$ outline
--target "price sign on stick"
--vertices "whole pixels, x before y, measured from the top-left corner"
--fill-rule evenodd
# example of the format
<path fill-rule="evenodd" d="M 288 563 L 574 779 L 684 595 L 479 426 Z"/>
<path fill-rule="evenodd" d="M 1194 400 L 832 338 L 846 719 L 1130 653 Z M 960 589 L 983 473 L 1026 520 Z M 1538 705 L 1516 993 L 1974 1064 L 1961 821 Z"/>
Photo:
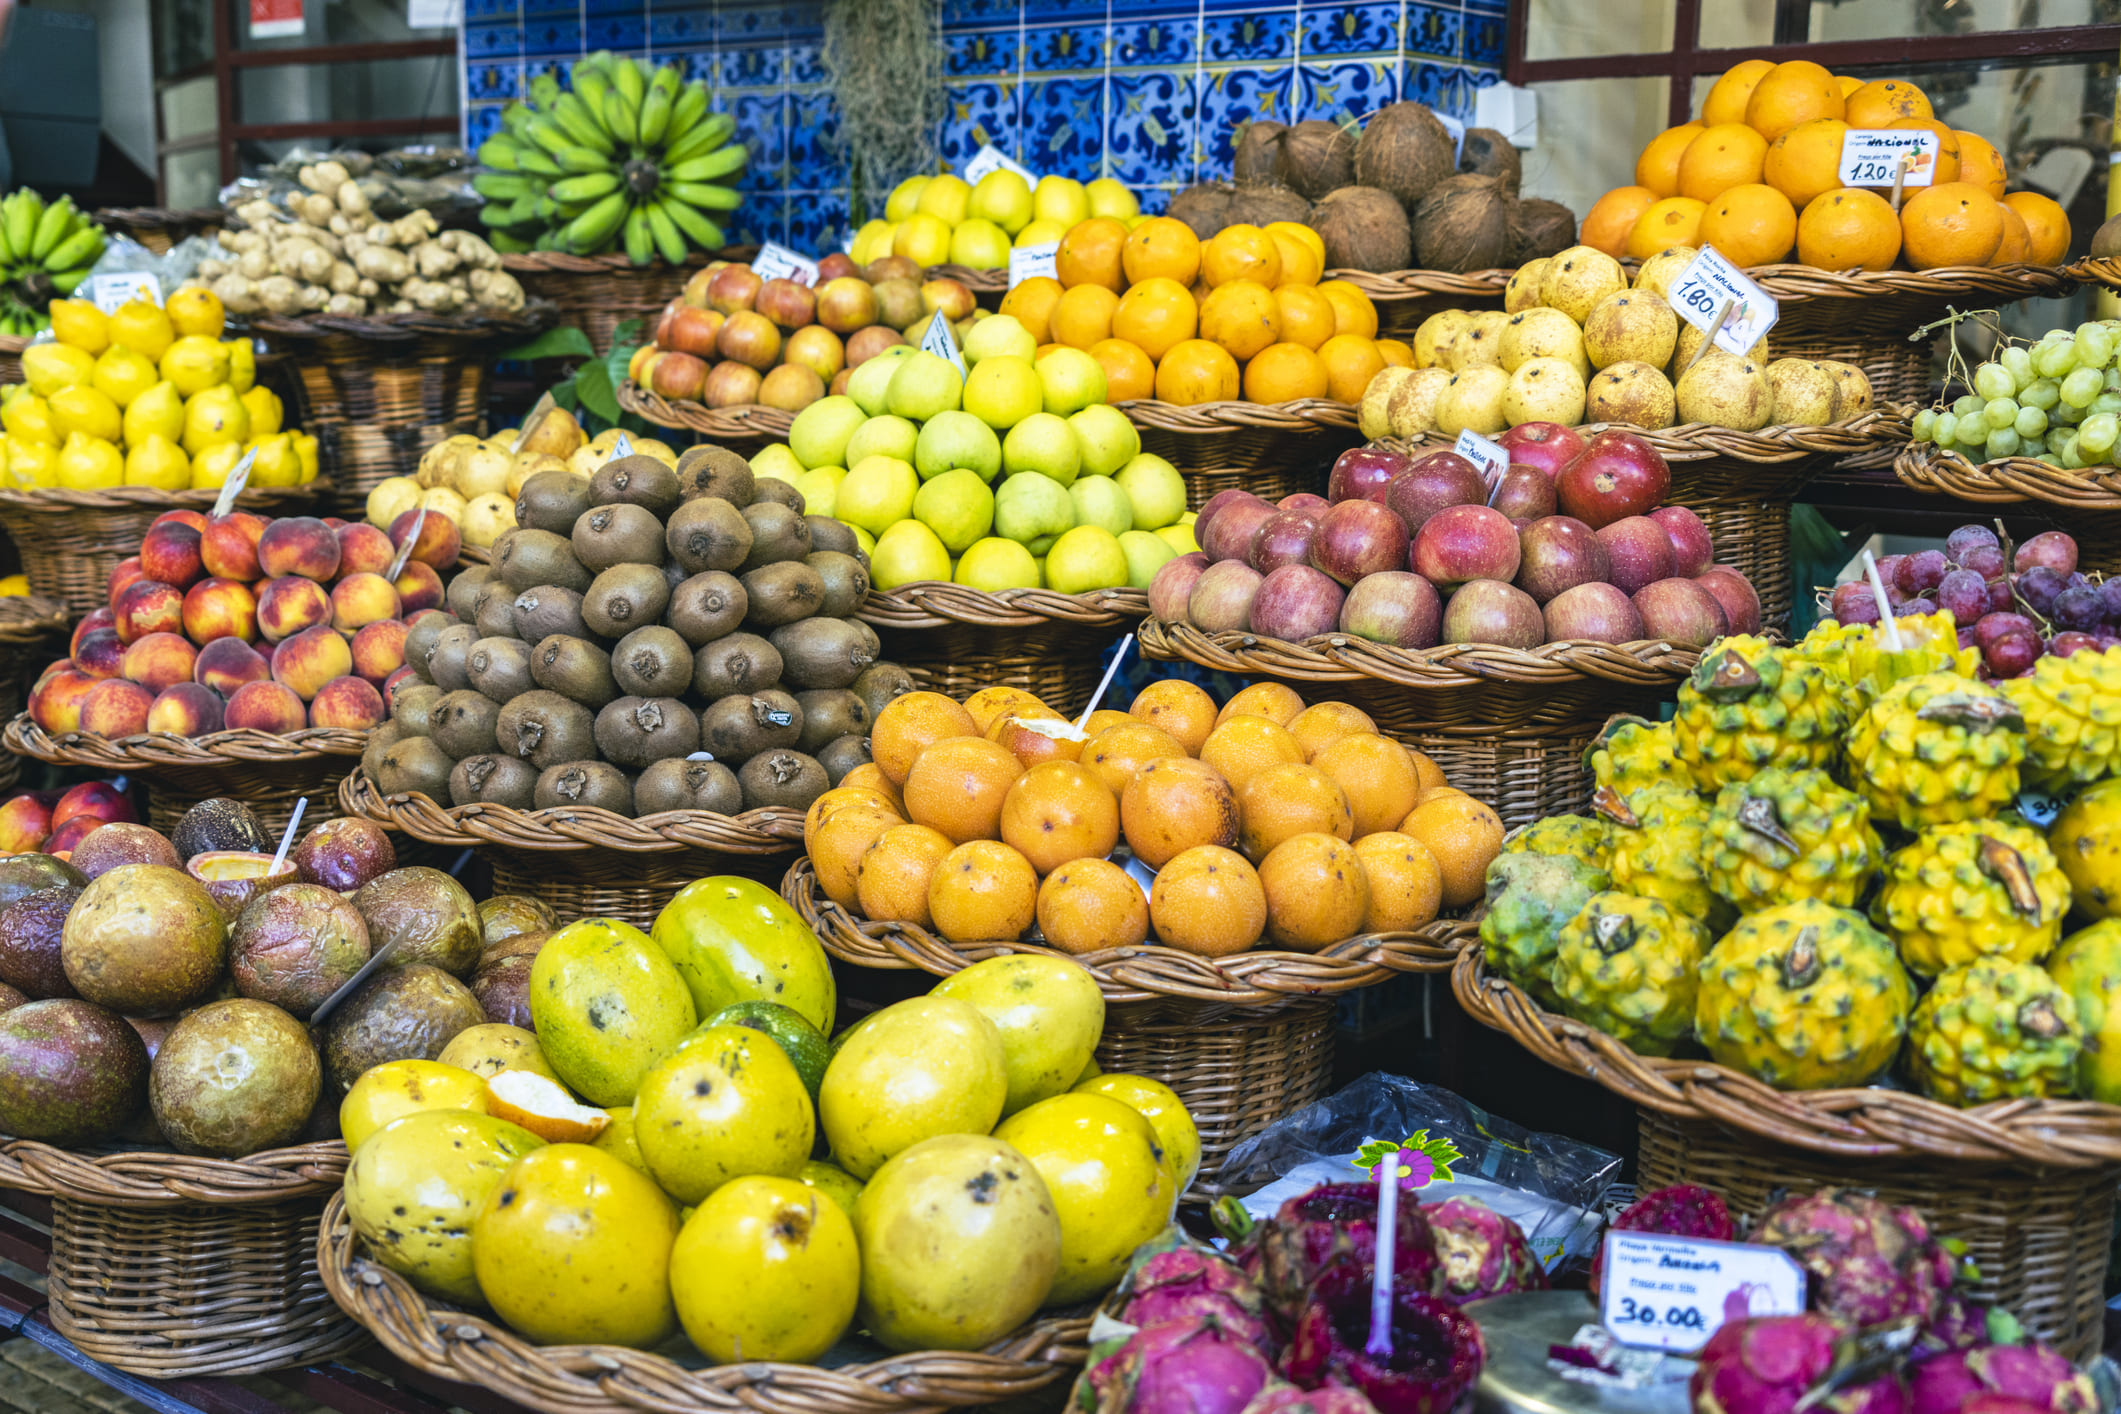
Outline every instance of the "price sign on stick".
<path fill-rule="evenodd" d="M 961 378 L 965 375 L 966 367 L 952 328 L 944 312 L 938 308 L 924 332 L 920 346 L 923 351 L 948 360 L 955 366 Z"/>
<path fill-rule="evenodd" d="M 1453 449 L 1455 453 L 1469 461 L 1478 469 L 1485 480 L 1492 498 L 1510 464 L 1508 451 L 1497 443 L 1467 428 L 1461 432 Z"/>
<path fill-rule="evenodd" d="M 1803 1269 L 1782 1249 L 1758 1245 L 1678 1238 L 1659 1234 L 1611 1231 L 1606 1234 L 1601 1292 L 1603 1323 L 1622 1344 L 1657 1348 L 1684 1354 L 1698 1351 L 1725 1321 L 1750 1316 L 1796 1314 L 1805 1310 L 1806 1278 Z"/>
<path fill-rule="evenodd" d="M 805 286 L 814 286 L 819 270 L 815 263 L 787 248 L 776 243 L 768 242 L 763 245 L 751 264 L 753 272 L 763 281 L 779 278 L 788 279 Z"/>
<path fill-rule="evenodd" d="M 1918 129 L 1852 129 L 1844 133 L 1837 175 L 1843 187 L 1892 187 L 1897 178 L 1904 187 L 1930 186 L 1935 180 L 1940 140 L 1934 132 Z"/>
<path fill-rule="evenodd" d="M 244 453 L 237 464 L 226 477 L 212 510 L 210 518 L 219 518 L 231 512 L 247 483 L 257 455 L 256 448 Z"/>
<path fill-rule="evenodd" d="M 967 183 L 975 185 L 984 177 L 997 170 L 1005 170 L 1014 172 L 1025 180 L 1027 184 L 1035 185 L 1038 179 L 1026 168 L 1009 158 L 991 144 L 982 146 L 967 163 L 962 176 Z"/>
<path fill-rule="evenodd" d="M 1011 249 L 1009 263 L 1008 284 L 1012 289 L 1025 280 L 1037 277 L 1056 278 L 1056 264 L 1058 241 Z"/>
<path fill-rule="evenodd" d="M 87 297 L 106 315 L 114 313 L 126 303 L 138 299 L 157 305 L 162 303 L 161 285 L 154 274 L 142 272 L 120 272 L 122 273 L 90 275 L 88 282 Z"/>
<path fill-rule="evenodd" d="M 1779 303 L 1716 250 L 1705 246 L 1688 264 L 1670 288 L 1666 299 L 1681 318 L 1710 336 L 1715 347 L 1742 357 L 1763 337 L 1779 318 Z"/>

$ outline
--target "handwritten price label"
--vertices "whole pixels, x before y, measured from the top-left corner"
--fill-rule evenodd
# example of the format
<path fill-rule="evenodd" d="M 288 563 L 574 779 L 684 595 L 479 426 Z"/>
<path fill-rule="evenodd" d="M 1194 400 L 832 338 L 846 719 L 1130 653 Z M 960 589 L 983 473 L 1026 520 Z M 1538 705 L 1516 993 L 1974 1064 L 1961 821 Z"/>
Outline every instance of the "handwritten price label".
<path fill-rule="evenodd" d="M 787 279 L 806 286 L 814 286 L 819 270 L 815 263 L 779 244 L 769 242 L 764 244 L 751 263 L 753 271 L 762 281 L 778 278 Z"/>
<path fill-rule="evenodd" d="M 142 272 L 124 272 L 111 274 L 93 275 L 88 280 L 88 298 L 106 315 L 114 313 L 124 304 L 137 298 L 159 306 L 163 302 L 159 280 L 153 274 Z"/>
<path fill-rule="evenodd" d="M 954 365 L 962 378 L 966 372 L 966 366 L 957 344 L 953 329 L 943 311 L 937 310 L 923 334 L 920 347 L 923 351 L 948 360 Z"/>
<path fill-rule="evenodd" d="M 253 448 L 245 453 L 225 479 L 211 512 L 211 519 L 226 516 L 233 510 L 238 499 L 247 485 L 258 452 Z"/>
<path fill-rule="evenodd" d="M 1843 186 L 1890 188 L 1905 161 L 1907 170 L 1900 178 L 1902 187 L 1921 187 L 1933 184 L 1941 142 L 1934 132 L 1910 129 L 1869 130 L 1853 129 L 1844 134 L 1837 177 Z"/>
<path fill-rule="evenodd" d="M 1056 278 L 1056 264 L 1058 241 L 1011 249 L 1009 264 L 1008 284 L 1012 289 L 1025 280 L 1037 277 Z"/>
<path fill-rule="evenodd" d="M 975 185 L 984 177 L 998 170 L 1012 171 L 1024 179 L 1027 184 L 1035 185 L 1037 178 L 1027 169 L 989 144 L 981 147 L 967 163 L 963 173 L 963 180 Z"/>
<path fill-rule="evenodd" d="M 1705 246 L 1670 287 L 1667 300 L 1683 320 L 1710 335 L 1715 346 L 1733 355 L 1744 356 L 1779 319 L 1779 303 L 1718 252 Z"/>
<path fill-rule="evenodd" d="M 1697 1352 L 1727 1319 L 1748 1316 L 1796 1314 L 1805 1310 L 1806 1273 L 1781 1249 L 1757 1245 L 1676 1238 L 1657 1234 L 1609 1231 L 1605 1238 L 1602 1323 L 1622 1344 L 1685 1353 Z"/>
<path fill-rule="evenodd" d="M 1510 463 L 1508 451 L 1497 443 L 1469 429 L 1464 429 L 1460 434 L 1453 448 L 1454 452 L 1472 463 L 1481 473 L 1487 484 L 1492 497 Z"/>

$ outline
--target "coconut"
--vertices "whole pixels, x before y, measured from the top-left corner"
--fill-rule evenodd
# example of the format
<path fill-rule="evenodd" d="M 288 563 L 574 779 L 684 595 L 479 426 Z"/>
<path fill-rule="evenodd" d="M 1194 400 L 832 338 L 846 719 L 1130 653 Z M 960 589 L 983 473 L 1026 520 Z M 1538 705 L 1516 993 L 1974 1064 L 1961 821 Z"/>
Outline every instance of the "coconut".
<path fill-rule="evenodd" d="M 1507 193 L 1514 196 L 1518 193 L 1521 179 L 1521 160 L 1517 149 L 1499 132 L 1491 128 L 1467 128 L 1461 147 L 1457 170 L 1461 173 L 1492 176 L 1501 180 Z"/>
<path fill-rule="evenodd" d="M 2093 258 L 2111 258 L 2121 254 L 2121 214 L 2105 221 L 2098 229 L 2091 240 L 2089 252 Z"/>
<path fill-rule="evenodd" d="M 1330 192 L 1354 184 L 1355 139 L 1347 129 L 1328 120 L 1307 120 L 1289 128 L 1282 138 L 1277 179 L 1307 199 L 1315 201 Z"/>
<path fill-rule="evenodd" d="M 1288 129 L 1285 124 L 1263 119 L 1256 119 L 1243 125 L 1235 144 L 1234 179 L 1240 183 L 1278 181 L 1281 148 Z"/>
<path fill-rule="evenodd" d="M 1231 224 L 1249 224 L 1262 228 L 1273 222 L 1304 222 L 1312 208 L 1306 199 L 1286 186 L 1263 183 L 1237 186 L 1231 200 L 1228 219 Z"/>
<path fill-rule="evenodd" d="M 1413 237 L 1415 252 L 1422 268 L 1458 273 L 1499 267 L 1508 255 L 1511 200 L 1495 177 L 1468 174 L 1445 178 L 1421 199 L 1413 214 Z"/>
<path fill-rule="evenodd" d="M 1410 209 L 1456 168 L 1456 153 L 1452 138 L 1427 106 L 1413 101 L 1385 106 L 1370 117 L 1356 146 L 1354 169 L 1357 183 L 1385 190 Z"/>
<path fill-rule="evenodd" d="M 1556 254 L 1575 243 L 1576 219 L 1572 211 L 1561 203 L 1539 198 L 1520 200 L 1511 211 L 1507 262 L 1514 267 Z"/>
<path fill-rule="evenodd" d="M 1186 223 L 1200 240 L 1209 240 L 1231 222 L 1230 208 L 1236 190 L 1227 183 L 1201 182 L 1185 189 L 1172 199 L 1165 214 Z"/>
<path fill-rule="evenodd" d="M 1308 213 L 1308 223 L 1320 234 L 1325 246 L 1326 269 L 1352 269 L 1378 273 L 1410 268 L 1412 255 L 1410 228 L 1405 209 L 1388 193 L 1372 187 L 1350 186 L 1329 193 Z"/>

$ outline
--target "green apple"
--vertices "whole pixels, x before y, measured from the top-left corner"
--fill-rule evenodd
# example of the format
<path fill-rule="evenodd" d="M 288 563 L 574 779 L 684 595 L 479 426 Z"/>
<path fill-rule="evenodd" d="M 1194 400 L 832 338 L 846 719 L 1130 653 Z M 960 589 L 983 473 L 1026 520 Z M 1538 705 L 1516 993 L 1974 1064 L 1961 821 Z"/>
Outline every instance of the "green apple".
<path fill-rule="evenodd" d="M 967 208 L 969 216 L 990 221 L 1012 236 L 1028 225 L 1032 218 L 1033 204 L 1031 187 L 1023 176 L 1006 168 L 996 168 L 975 184 Z"/>
<path fill-rule="evenodd" d="M 1177 523 L 1186 512 L 1186 487 L 1183 477 L 1166 459 L 1151 453 L 1139 453 L 1117 473 L 1116 480 L 1128 496 L 1133 508 L 1133 528 L 1137 530 L 1155 530 Z"/>
<path fill-rule="evenodd" d="M 755 476 L 776 478 L 791 483 L 807 469 L 786 444 L 776 443 L 765 447 L 750 459 L 750 466 Z"/>
<path fill-rule="evenodd" d="M 1198 552 L 1200 548 L 1191 526 L 1183 523 L 1162 527 L 1152 533 L 1173 547 L 1176 554 L 1182 555 Z"/>
<path fill-rule="evenodd" d="M 978 473 L 967 469 L 948 470 L 923 484 L 915 496 L 912 509 L 914 518 L 927 525 L 950 552 L 958 555 L 990 532 L 994 517 L 995 496 Z"/>
<path fill-rule="evenodd" d="M 987 219 L 971 217 L 953 229 L 949 248 L 950 262 L 976 270 L 1004 269 L 1008 266 L 1010 244 L 1008 234 L 998 225 Z"/>
<path fill-rule="evenodd" d="M 1194 526 L 1198 519 L 1198 511 L 1189 510 L 1179 517 L 1177 524 L 1189 527 Z"/>
<path fill-rule="evenodd" d="M 837 491 L 847 474 L 846 469 L 836 466 L 821 466 L 806 471 L 792 483 L 805 500 L 806 513 L 833 517 L 836 513 Z"/>
<path fill-rule="evenodd" d="M 1074 505 L 1066 489 L 1050 478 L 1032 472 L 1007 478 L 995 494 L 994 528 L 997 534 L 1028 546 L 1043 538 L 1055 537 L 1075 526 Z"/>
<path fill-rule="evenodd" d="M 908 462 L 913 461 L 917 447 L 919 430 L 913 423 L 901 417 L 886 414 L 868 419 L 850 437 L 844 450 L 845 465 L 851 468 L 872 456 L 885 456 Z"/>
<path fill-rule="evenodd" d="M 1141 530 L 1128 530 L 1117 537 L 1128 566 L 1128 585 L 1133 588 L 1146 590 L 1158 569 L 1179 553 L 1172 545 L 1155 533 Z"/>
<path fill-rule="evenodd" d="M 845 395 L 835 395 L 819 399 L 798 413 L 791 424 L 788 442 L 795 456 L 805 467 L 844 466 L 847 441 L 869 415 L 851 398 Z"/>
<path fill-rule="evenodd" d="M 873 586 L 887 590 L 915 581 L 949 580 L 951 576 L 950 555 L 933 531 L 919 521 L 908 519 L 893 525 L 880 536 L 870 554 L 870 575 Z"/>
<path fill-rule="evenodd" d="M 961 411 L 946 411 L 929 420 L 920 430 L 912 455 L 917 471 L 925 480 L 961 468 L 972 470 L 984 481 L 992 481 L 1001 468 L 1001 443 L 994 431 L 974 415 Z"/>
<path fill-rule="evenodd" d="M 1003 471 L 1009 475 L 1030 471 L 1049 477 L 1063 487 L 1073 483 L 1080 471 L 1080 450 L 1072 429 L 1064 419 L 1050 413 L 1034 413 L 1010 429 L 1002 443 Z"/>
<path fill-rule="evenodd" d="M 1039 564 L 1024 547 L 1016 541 L 999 537 L 988 537 L 965 549 L 953 576 L 957 582 L 990 594 L 1008 588 L 1039 588 L 1042 580 Z"/>
<path fill-rule="evenodd" d="M 876 548 L 876 538 L 868 531 L 862 527 L 849 524 L 849 528 L 856 539 L 860 553 L 865 556 L 873 556 Z"/>
<path fill-rule="evenodd" d="M 996 354 L 982 360 L 972 368 L 965 385 L 963 398 L 964 410 L 978 417 L 990 427 L 1004 432 L 1043 408 L 1043 389 L 1038 375 L 1030 359 L 1011 354 Z"/>
<path fill-rule="evenodd" d="M 1101 364 L 1086 351 L 1061 346 L 1036 359 L 1035 368 L 1041 384 L 1044 411 L 1065 416 L 1106 401 L 1108 384 Z"/>
<path fill-rule="evenodd" d="M 910 462 L 877 454 L 857 462 L 838 486 L 835 515 L 838 519 L 881 537 L 890 527 L 910 516 L 920 481 Z"/>
<path fill-rule="evenodd" d="M 961 401 L 963 381 L 954 364 L 936 355 L 916 350 L 900 360 L 887 388 L 887 405 L 891 413 L 922 423 L 945 411 L 957 409 Z"/>
<path fill-rule="evenodd" d="M 1014 316 L 996 314 L 975 323 L 966 337 L 962 352 L 969 366 L 975 367 L 986 359 L 999 356 L 1015 357 L 1030 362 L 1036 355 L 1036 340 Z"/>
<path fill-rule="evenodd" d="M 880 416 L 888 411 L 887 397 L 889 386 L 899 361 L 918 351 L 911 345 L 894 345 L 880 351 L 855 368 L 850 376 L 846 394 L 870 417 Z"/>
<path fill-rule="evenodd" d="M 1112 477 L 1141 452 L 1140 435 L 1125 414 L 1106 404 L 1098 403 L 1071 414 L 1067 420 L 1074 431 L 1080 448 L 1083 474 Z"/>
<path fill-rule="evenodd" d="M 1129 531 L 1132 526 L 1132 507 L 1124 491 L 1110 477 L 1085 475 L 1070 485 L 1069 493 L 1075 508 L 1077 525 L 1099 525 L 1115 535 Z"/>
<path fill-rule="evenodd" d="M 1048 586 L 1061 593 L 1074 594 L 1121 586 L 1129 582 L 1130 567 L 1125 551 L 1113 534 L 1099 526 L 1077 526 L 1062 534 L 1049 549 L 1046 559 L 1045 575 Z"/>

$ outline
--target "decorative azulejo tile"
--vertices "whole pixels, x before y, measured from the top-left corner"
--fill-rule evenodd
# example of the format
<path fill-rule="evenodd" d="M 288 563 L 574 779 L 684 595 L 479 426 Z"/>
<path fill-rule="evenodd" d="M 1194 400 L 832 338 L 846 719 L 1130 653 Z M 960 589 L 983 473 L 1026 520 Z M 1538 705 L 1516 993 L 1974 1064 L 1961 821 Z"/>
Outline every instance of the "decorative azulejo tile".
<path fill-rule="evenodd" d="M 1191 176 L 1198 98 L 1192 73 L 1123 73 L 1112 75 L 1105 132 L 1106 174 L 1131 185 L 1142 185 Z"/>
<path fill-rule="evenodd" d="M 763 93 L 741 92 L 728 95 L 723 105 L 735 118 L 737 131 L 742 134 L 749 149 L 749 161 L 740 188 L 747 192 L 769 192 L 785 189 L 786 151 L 786 110 L 790 96 L 777 90 Z"/>
<path fill-rule="evenodd" d="M 1040 175 L 1055 174 L 1086 181 L 1101 175 L 1104 135 L 1105 82 L 1101 76 L 1088 78 L 1027 80 L 1022 86 L 1020 109 L 1020 149 L 1016 160 Z"/>
<path fill-rule="evenodd" d="M 1010 157 L 1018 160 L 1018 85 L 1013 82 L 984 81 L 949 86 L 944 118 L 938 134 L 938 152 L 946 169 L 960 170 L 983 146 L 991 144 Z"/>
<path fill-rule="evenodd" d="M 1060 19 L 1072 19 L 1089 18 L 1101 21 L 1108 16 L 1110 8 L 1107 0 L 1022 0 L 1022 11 L 1026 22 L 1037 23 Z"/>
<path fill-rule="evenodd" d="M 467 23 L 505 19 L 512 23 L 517 21 L 521 11 L 517 0 L 470 0 L 464 10 Z"/>
<path fill-rule="evenodd" d="M 719 57 L 719 85 L 726 88 L 755 88 L 775 86 L 782 82 L 785 56 L 785 50 L 778 46 L 748 46 L 740 48 L 722 48 Z"/>
<path fill-rule="evenodd" d="M 626 14 L 592 14 L 588 16 L 586 48 L 590 50 L 607 49 L 620 52 L 635 52 L 645 49 L 647 42 L 648 19 L 644 10 Z"/>
<path fill-rule="evenodd" d="M 795 85 L 805 85 L 823 83 L 829 78 L 823 60 L 821 44 L 813 39 L 790 43 L 786 50 L 785 73 L 788 82 Z"/>
<path fill-rule="evenodd" d="M 1105 64 L 1106 25 L 1100 23 L 1064 25 L 1026 29 L 1023 33 L 1023 67 L 1026 75 L 1102 70 Z"/>
<path fill-rule="evenodd" d="M 1403 81 L 1405 98 L 1424 103 L 1440 112 L 1469 122 L 1473 116 L 1474 96 L 1478 89 L 1499 82 L 1501 75 L 1495 70 L 1475 70 L 1462 65 L 1410 62 L 1405 67 Z"/>
<path fill-rule="evenodd" d="M 780 42 L 785 37 L 786 21 L 783 7 L 774 4 L 734 5 L 716 5 L 718 42 L 724 44 Z"/>
<path fill-rule="evenodd" d="M 1379 3 L 1307 5 L 1301 9 L 1303 56 L 1398 52 L 1400 12 L 1399 0 L 1383 0 Z"/>
<path fill-rule="evenodd" d="M 790 94 L 787 164 L 791 189 L 819 190 L 834 187 L 845 179 L 846 173 L 832 146 L 837 130 L 837 110 L 829 91 L 815 90 Z"/>
<path fill-rule="evenodd" d="M 1344 123 L 1361 120 L 1377 110 L 1398 101 L 1398 62 L 1391 60 L 1364 60 L 1322 65 L 1301 65 L 1297 71 L 1295 117 L 1303 119 L 1319 118 Z"/>
<path fill-rule="evenodd" d="M 525 33 L 521 24 L 511 21 L 499 24 L 471 24 L 466 27 L 465 48 L 468 62 L 475 64 L 483 59 L 492 59 L 503 56 L 512 57 L 521 55 Z"/>
<path fill-rule="evenodd" d="M 470 63 L 467 68 L 467 94 L 471 102 L 510 100 L 520 96 L 523 70 L 519 61 L 510 60 L 486 63 Z"/>
<path fill-rule="evenodd" d="M 987 26 L 1003 23 L 1016 24 L 1020 17 L 1020 6 L 1017 0 L 942 0 L 941 16 L 944 27 L 950 29 L 966 26 Z"/>
<path fill-rule="evenodd" d="M 501 130 L 500 105 L 477 105 L 469 110 L 466 121 L 467 140 L 474 147 Z"/>
<path fill-rule="evenodd" d="M 659 52 L 668 49 L 710 45 L 713 41 L 713 20 L 711 8 L 703 5 L 685 6 L 659 6 L 649 11 L 649 40 Z"/>
<path fill-rule="evenodd" d="M 1111 25 L 1108 43 L 1110 62 L 1114 67 L 1138 67 L 1189 64 L 1195 60 L 1198 21 L 1194 15 L 1177 17 L 1118 22 Z"/>
<path fill-rule="evenodd" d="M 1233 168 L 1235 134 L 1243 124 L 1255 119 L 1289 122 L 1293 72 L 1289 69 L 1233 68 L 1203 70 L 1199 76 L 1197 113 L 1196 170 L 1203 177 L 1226 176 Z"/>
<path fill-rule="evenodd" d="M 945 36 L 945 74 L 951 78 L 1005 74 L 1015 76 L 1019 65 L 1019 31 L 1014 28 L 952 32 Z"/>
<path fill-rule="evenodd" d="M 821 253 L 838 248 L 839 238 L 849 225 L 849 205 L 847 193 L 839 189 L 813 191 L 795 190 L 789 194 L 785 241 L 796 250 Z"/>
<path fill-rule="evenodd" d="M 1291 59 L 1294 55 L 1296 26 L 1293 9 L 1260 13 L 1207 15 L 1202 18 L 1201 58 L 1205 63 L 1262 62 Z"/>
<path fill-rule="evenodd" d="M 537 17 L 526 22 L 523 32 L 522 52 L 527 55 L 546 56 L 556 55 L 577 56 L 583 53 L 582 26 L 579 19 L 567 18 Z"/>
<path fill-rule="evenodd" d="M 1405 48 L 1408 53 L 1453 58 L 1459 57 L 1463 16 L 1458 5 L 1454 4 L 1408 4 L 1406 20 Z"/>
<path fill-rule="evenodd" d="M 1502 15 L 1479 15 L 1469 11 L 1464 18 L 1463 56 L 1468 65 L 1500 70 L 1505 61 L 1507 46 L 1507 18 Z"/>
<path fill-rule="evenodd" d="M 716 53 L 710 49 L 688 51 L 680 56 L 684 66 L 684 75 L 687 82 L 704 81 L 709 86 L 710 96 L 717 90 L 718 66 Z"/>

